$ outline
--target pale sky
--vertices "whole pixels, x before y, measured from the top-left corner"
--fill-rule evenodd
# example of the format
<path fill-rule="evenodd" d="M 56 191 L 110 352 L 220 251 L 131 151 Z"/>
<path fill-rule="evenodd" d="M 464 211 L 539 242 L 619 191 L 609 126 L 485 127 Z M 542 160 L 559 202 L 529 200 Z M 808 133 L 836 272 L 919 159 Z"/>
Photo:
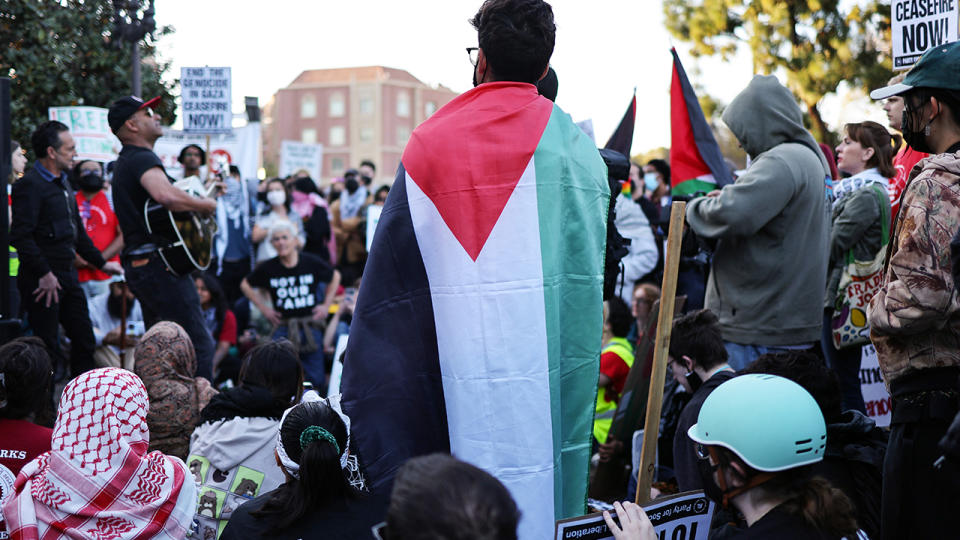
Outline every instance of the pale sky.
<path fill-rule="evenodd" d="M 277 90 L 289 84 L 302 70 L 375 65 L 404 69 L 427 84 L 442 84 L 460 93 L 471 87 L 472 67 L 463 48 L 476 45 L 476 33 L 468 21 L 476 12 L 482 0 L 273 0 L 268 2 L 248 0 L 156 0 L 157 25 L 174 25 L 176 33 L 159 41 L 161 58 L 173 61 L 171 73 L 178 78 L 181 66 L 230 66 L 232 70 L 233 110 L 238 113 L 243 111 L 243 95 L 258 95 L 262 106 Z M 552 0 L 557 29 L 556 48 L 551 62 L 559 77 L 558 105 L 578 121 L 592 118 L 598 144 L 602 146 L 621 119 L 636 86 L 638 103 L 633 153 L 670 145 L 669 94 L 671 72 L 670 37 L 664 28 L 661 3 L 655 0 Z M 708 59 L 696 62 L 687 52 L 690 46 L 678 41 L 677 48 L 691 81 L 701 83 L 713 96 L 727 103 L 748 83 L 753 73 L 747 55 L 730 64 Z M 837 120 L 828 115 L 827 121 L 833 125 Z"/>

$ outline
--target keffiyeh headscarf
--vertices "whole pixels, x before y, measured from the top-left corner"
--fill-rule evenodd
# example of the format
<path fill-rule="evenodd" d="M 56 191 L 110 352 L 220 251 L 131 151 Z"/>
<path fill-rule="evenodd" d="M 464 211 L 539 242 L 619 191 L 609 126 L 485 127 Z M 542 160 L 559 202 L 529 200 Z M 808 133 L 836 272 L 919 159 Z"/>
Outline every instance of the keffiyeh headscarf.
<path fill-rule="evenodd" d="M 195 350 L 189 336 L 181 326 L 172 322 L 159 322 L 149 329 L 140 340 L 135 349 L 135 372 L 142 380 L 148 392 L 150 403 L 150 411 L 146 418 L 151 437 L 150 449 L 186 459 L 188 453 L 190 437 L 196 425 L 200 423 L 200 411 L 205 407 L 216 392 L 205 378 L 193 377 L 197 364 Z"/>
<path fill-rule="evenodd" d="M 103 368 L 84 373 L 68 384 L 61 398 L 50 450 L 24 466 L 14 483 L 14 493 L 3 506 L 9 536 L 14 539 L 58 538 L 184 538 L 189 531 L 196 508 L 196 489 L 193 482 L 184 482 L 189 473 L 184 462 L 157 452 L 148 453 L 149 435 L 146 420 L 149 403 L 146 390 L 136 374 L 118 368 Z"/>

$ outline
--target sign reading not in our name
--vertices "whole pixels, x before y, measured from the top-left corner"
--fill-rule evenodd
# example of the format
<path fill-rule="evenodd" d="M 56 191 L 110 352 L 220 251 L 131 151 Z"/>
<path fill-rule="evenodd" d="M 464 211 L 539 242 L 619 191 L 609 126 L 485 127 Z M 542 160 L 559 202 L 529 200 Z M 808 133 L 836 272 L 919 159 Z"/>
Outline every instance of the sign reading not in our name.
<path fill-rule="evenodd" d="M 715 505 L 701 490 L 679 493 L 674 496 L 657 499 L 643 506 L 654 527 L 657 540 L 707 540 Z M 555 540 L 601 540 L 614 539 L 600 512 L 583 516 L 561 520 L 556 523 Z M 610 511 L 611 515 L 616 519 L 616 512 Z"/>
<path fill-rule="evenodd" d="M 181 92 L 183 131 L 189 133 L 210 134 L 229 133 L 232 128 L 231 89 L 231 67 L 184 67 L 181 71 Z"/>

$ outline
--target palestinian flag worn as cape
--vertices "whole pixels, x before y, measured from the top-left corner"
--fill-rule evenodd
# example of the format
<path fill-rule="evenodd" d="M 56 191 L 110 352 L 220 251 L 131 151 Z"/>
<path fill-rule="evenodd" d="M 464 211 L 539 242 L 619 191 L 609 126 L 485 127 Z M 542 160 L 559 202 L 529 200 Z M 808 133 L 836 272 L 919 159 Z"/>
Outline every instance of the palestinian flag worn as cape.
<path fill-rule="evenodd" d="M 705 118 L 694 91 L 686 75 L 675 49 L 671 49 L 674 61 L 671 86 L 671 146 L 670 151 L 671 181 L 671 194 L 675 196 L 692 195 L 699 192 L 710 192 L 733 182 L 732 177 L 726 165 L 721 151 Z"/>
<path fill-rule="evenodd" d="M 395 472 L 409 457 L 446 451 L 493 474 L 507 486 L 522 511 L 521 539 L 540 540 L 553 535 L 554 520 L 584 513 L 594 405 L 596 397 L 602 325 L 603 263 L 609 190 L 604 164 L 591 140 L 564 113 L 527 83 L 486 83 L 457 97 L 416 129 L 406 147 L 397 176 L 383 210 L 364 273 L 345 360 L 341 387 L 362 469 L 374 494 L 390 489 Z"/>

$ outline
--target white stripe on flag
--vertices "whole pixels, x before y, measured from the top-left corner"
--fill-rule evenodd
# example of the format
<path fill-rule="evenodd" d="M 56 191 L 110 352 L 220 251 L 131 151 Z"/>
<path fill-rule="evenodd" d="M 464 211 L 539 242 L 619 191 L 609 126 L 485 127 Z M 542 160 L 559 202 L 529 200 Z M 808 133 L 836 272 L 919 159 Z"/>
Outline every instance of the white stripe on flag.
<path fill-rule="evenodd" d="M 454 236 L 431 201 L 407 174 L 406 185 L 411 216 L 431 290 L 452 454 L 489 472 L 506 484 L 523 513 L 519 537 L 524 540 L 550 538 L 554 528 L 554 484 L 553 439 L 543 283 L 535 168 L 532 158 L 475 263 Z"/>

